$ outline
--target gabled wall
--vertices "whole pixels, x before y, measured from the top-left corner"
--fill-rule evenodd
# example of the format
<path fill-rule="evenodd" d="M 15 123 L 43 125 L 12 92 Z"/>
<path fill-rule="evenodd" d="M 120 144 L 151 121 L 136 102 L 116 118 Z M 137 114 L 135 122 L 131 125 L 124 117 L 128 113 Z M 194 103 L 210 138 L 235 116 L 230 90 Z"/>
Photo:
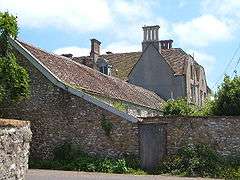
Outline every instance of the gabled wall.
<path fill-rule="evenodd" d="M 145 49 L 142 54 L 142 55 L 130 74 L 129 77 L 129 83 L 131 83 L 145 88 L 153 91 L 159 95 L 163 99 L 167 100 L 171 98 L 175 98 L 186 95 L 185 94 L 185 81 L 184 76 L 176 76 L 175 77 L 174 72 L 155 46 L 151 42 Z"/>

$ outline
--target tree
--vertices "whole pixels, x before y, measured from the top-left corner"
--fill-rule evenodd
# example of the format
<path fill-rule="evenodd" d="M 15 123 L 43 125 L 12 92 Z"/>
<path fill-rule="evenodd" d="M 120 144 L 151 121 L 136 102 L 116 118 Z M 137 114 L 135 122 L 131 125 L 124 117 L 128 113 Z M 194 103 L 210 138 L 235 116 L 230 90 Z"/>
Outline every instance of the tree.
<path fill-rule="evenodd" d="M 214 115 L 218 115 L 235 116 L 240 115 L 240 76 L 235 76 L 232 80 L 229 76 L 225 76 L 223 83 L 222 83 L 218 89 L 217 94 L 216 92 L 214 103 L 212 109 Z"/>
<path fill-rule="evenodd" d="M 163 109 L 164 115 L 195 116 L 210 116 L 214 115 L 221 116 L 239 116 L 240 114 L 240 76 L 235 76 L 232 80 L 229 76 L 225 76 L 223 83 L 220 85 L 215 95 L 215 96 L 214 100 L 206 100 L 205 104 L 201 107 L 196 106 L 192 105 L 189 105 L 185 99 L 171 100 L 166 103 Z"/>
<path fill-rule="evenodd" d="M 17 17 L 16 17 L 12 15 L 7 12 L 1 13 L 0 11 L 0 103 L 7 101 L 9 102 L 22 100 L 23 98 L 27 97 L 30 93 L 29 88 L 29 84 L 30 80 L 28 74 L 28 72 L 22 67 L 18 64 L 15 56 L 12 51 L 12 48 L 9 41 L 9 37 L 13 38 L 17 38 L 18 32 Z"/>
<path fill-rule="evenodd" d="M 209 116 L 213 115 L 213 109 L 215 104 L 214 104 L 215 102 L 209 99 L 206 100 L 203 106 L 199 106 L 188 103 L 186 99 L 179 99 L 175 100 L 170 100 L 165 103 L 163 110 L 163 113 L 166 117 L 166 115 L 181 116 Z"/>

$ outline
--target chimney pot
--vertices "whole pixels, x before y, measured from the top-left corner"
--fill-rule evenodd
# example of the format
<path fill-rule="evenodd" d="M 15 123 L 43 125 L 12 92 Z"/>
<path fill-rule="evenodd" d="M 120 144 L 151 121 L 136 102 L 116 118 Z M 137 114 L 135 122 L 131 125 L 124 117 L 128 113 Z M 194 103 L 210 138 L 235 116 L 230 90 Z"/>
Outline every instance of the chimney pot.
<path fill-rule="evenodd" d="M 171 49 L 172 48 L 173 40 L 169 39 L 171 40 L 161 40 L 160 42 L 162 50 L 163 49 Z"/>
<path fill-rule="evenodd" d="M 160 51 L 161 46 L 160 48 L 160 46 L 158 33 L 160 26 L 158 25 L 154 25 L 156 26 L 144 26 L 143 29 L 143 38 L 142 47 L 142 51 L 144 51 L 146 47 L 150 44 L 152 44 Z"/>
<path fill-rule="evenodd" d="M 69 53 L 67 54 L 62 54 L 60 55 L 68 58 L 72 58 L 73 56 L 73 54 Z"/>

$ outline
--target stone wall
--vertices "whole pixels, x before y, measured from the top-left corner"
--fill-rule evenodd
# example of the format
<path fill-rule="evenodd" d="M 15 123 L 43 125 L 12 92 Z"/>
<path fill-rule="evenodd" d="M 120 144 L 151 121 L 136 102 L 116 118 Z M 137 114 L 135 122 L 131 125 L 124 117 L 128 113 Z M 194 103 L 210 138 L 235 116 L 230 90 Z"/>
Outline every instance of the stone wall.
<path fill-rule="evenodd" d="M 240 117 L 238 116 L 236 117 L 165 117 L 149 118 L 145 118 L 144 121 L 161 122 L 167 122 L 167 148 L 168 154 L 174 153 L 181 147 L 188 144 L 199 143 L 207 144 L 208 145 L 215 149 L 220 153 L 224 155 L 235 155 L 240 154 Z"/>
<path fill-rule="evenodd" d="M 25 174 L 28 167 L 29 145 L 31 139 L 31 135 L 30 126 L 29 122 L 23 121 L 0 119 L 0 180 L 4 179 L 13 180 L 17 179 L 18 180 L 24 179 Z"/>
<path fill-rule="evenodd" d="M 104 156 L 119 156 L 125 153 L 138 155 L 139 151 L 137 124 L 132 123 L 97 106 L 86 101 L 81 98 L 55 86 L 20 54 L 16 53 L 18 58 L 18 62 L 29 71 L 31 82 L 31 97 L 26 100 L 14 105 L 6 104 L 0 108 L 3 117 L 19 119 L 28 119 L 31 123 L 31 129 L 33 134 L 30 151 L 30 156 L 35 159 L 51 159 L 53 156 L 53 152 L 54 148 L 67 142 L 79 145 L 82 149 L 84 151 L 91 154 L 96 154 Z M 101 124 L 103 117 L 112 123 L 112 129 L 109 137 L 107 136 Z"/>

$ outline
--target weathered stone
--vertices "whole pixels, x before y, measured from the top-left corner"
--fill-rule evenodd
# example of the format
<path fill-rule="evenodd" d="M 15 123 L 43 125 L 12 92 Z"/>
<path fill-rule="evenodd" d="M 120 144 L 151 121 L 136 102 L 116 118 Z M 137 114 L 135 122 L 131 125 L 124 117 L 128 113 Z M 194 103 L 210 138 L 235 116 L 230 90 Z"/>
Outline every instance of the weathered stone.
<path fill-rule="evenodd" d="M 167 150 L 169 154 L 174 154 L 181 147 L 188 144 L 201 143 L 206 144 L 213 148 L 223 155 L 240 155 L 240 116 L 233 117 L 229 116 L 230 117 L 164 117 L 148 118 L 144 118 L 143 117 L 144 121 L 159 122 L 167 122 Z"/>
<path fill-rule="evenodd" d="M 0 180 L 23 180 L 24 178 L 25 173 L 28 167 L 29 145 L 31 138 L 30 124 L 23 121 L 3 120 L 0 119 L 0 146 L 1 144 L 0 153 Z M 12 125 L 11 127 L 4 124 L 8 123 Z M 20 125 L 22 121 L 23 125 Z"/>
<path fill-rule="evenodd" d="M 138 132 L 137 125 L 113 114 L 70 93 L 55 86 L 19 53 L 16 53 L 18 62 L 30 72 L 29 74 L 31 79 L 31 97 L 28 99 L 14 106 L 9 104 L 5 104 L 4 107 L 8 107 L 6 110 L 0 107 L 0 111 L 2 111 L 3 116 L 8 118 L 23 119 L 31 120 L 31 129 L 33 134 L 30 151 L 30 156 L 39 159 L 52 159 L 54 148 L 66 142 L 72 143 L 81 147 L 84 152 L 97 154 L 103 156 L 119 156 L 126 153 L 138 155 L 139 151 L 138 146 Z M 101 120 L 103 116 L 113 124 L 113 127 L 110 134 L 110 137 L 107 136 L 101 124 Z M 24 139 L 29 138 L 23 134 Z"/>

